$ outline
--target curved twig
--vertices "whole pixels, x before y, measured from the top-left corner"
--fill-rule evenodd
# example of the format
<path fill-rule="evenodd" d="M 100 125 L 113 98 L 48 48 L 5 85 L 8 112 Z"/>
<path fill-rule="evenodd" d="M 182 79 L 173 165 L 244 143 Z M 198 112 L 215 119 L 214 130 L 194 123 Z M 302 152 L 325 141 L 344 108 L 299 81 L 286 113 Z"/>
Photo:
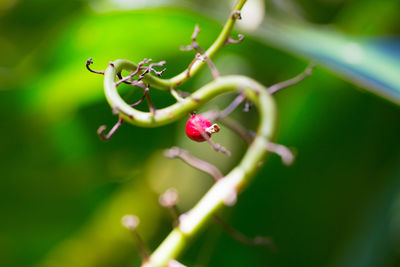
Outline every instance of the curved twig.
<path fill-rule="evenodd" d="M 195 41 L 200 28 L 196 27 L 192 37 L 192 45 L 185 48 L 195 50 L 199 54 L 185 71 L 170 79 L 163 79 L 159 78 L 163 71 L 155 71 L 152 66 L 163 66 L 165 62 L 152 64 L 145 69 L 139 64 L 120 59 L 110 63 L 104 73 L 104 86 L 106 98 L 112 109 L 118 115 L 120 120 L 142 127 L 157 127 L 171 123 L 186 116 L 204 105 L 217 96 L 228 93 L 235 93 L 240 95 L 226 113 L 233 109 L 245 99 L 252 102 L 259 112 L 259 126 L 257 131 L 251 139 L 246 139 L 250 142 L 249 147 L 239 164 L 224 177 L 219 179 L 193 208 L 179 217 L 179 223 L 153 253 L 144 261 L 142 266 L 166 266 L 178 257 L 187 242 L 194 238 L 195 234 L 225 205 L 234 205 L 237 195 L 250 181 L 259 168 L 269 150 L 277 150 L 270 146 L 276 130 L 276 108 L 274 100 L 266 87 L 247 77 L 236 75 L 232 76 L 218 77 L 215 72 L 213 76 L 218 78 L 202 87 L 186 98 L 177 98 L 174 89 L 194 75 L 206 64 L 210 65 L 211 59 L 227 42 L 234 42 L 230 35 L 235 21 L 240 18 L 240 10 L 247 0 L 238 0 L 232 13 L 218 37 L 208 50 L 202 51 Z M 151 84 L 154 88 L 170 91 L 177 99 L 177 103 L 156 111 L 150 103 L 150 112 L 144 112 L 136 109 L 124 101 L 119 94 L 117 87 L 119 83 L 128 81 L 138 73 L 138 78 L 145 86 Z M 131 71 L 130 75 L 116 83 L 115 80 L 123 70 Z M 274 92 L 301 79 L 300 78 L 276 87 Z M 145 97 L 149 99 L 149 95 L 145 91 Z"/>
<path fill-rule="evenodd" d="M 104 74 L 104 71 L 96 71 L 90 68 L 90 65 L 94 63 L 93 62 L 92 58 L 89 58 L 86 62 L 86 67 L 90 72 L 98 74 Z"/>
<path fill-rule="evenodd" d="M 169 158 L 179 158 L 183 161 L 189 165 L 206 173 L 210 175 L 217 181 L 223 177 L 223 175 L 219 170 L 219 169 L 212 164 L 208 162 L 202 160 L 192 155 L 187 151 L 179 148 L 180 147 L 172 147 L 164 152 L 164 155 Z"/>
<path fill-rule="evenodd" d="M 107 134 L 104 133 L 107 127 L 104 125 L 102 125 L 98 128 L 97 133 L 102 140 L 104 141 L 108 141 L 112 136 L 119 128 L 122 125 L 123 121 L 123 120 L 120 116 L 117 122 Z"/>
<path fill-rule="evenodd" d="M 111 106 L 126 122 L 143 127 L 156 127 L 171 123 L 198 109 L 216 96 L 231 92 L 242 94 L 253 103 L 260 113 L 260 125 L 256 134 L 241 162 L 227 175 L 216 183 L 194 208 L 180 217 L 180 223 L 154 252 L 143 266 L 165 266 L 168 261 L 177 257 L 186 242 L 194 237 L 194 234 L 200 230 L 214 213 L 226 204 L 233 204 L 232 199 L 236 199 L 236 195 L 257 171 L 259 162 L 262 162 L 267 152 L 266 147 L 275 134 L 276 114 L 275 100 L 268 94 L 266 87 L 251 79 L 243 76 L 225 76 L 213 81 L 199 89 L 190 96 L 170 106 L 159 110 L 155 113 L 139 111 L 129 106 L 120 96 L 114 81 L 117 74 L 124 69 L 132 69 L 136 66 L 125 60 L 117 60 L 106 69 L 104 82 L 106 98 Z"/>
<path fill-rule="evenodd" d="M 298 83 L 304 79 L 308 76 L 312 74 L 312 71 L 315 66 L 315 64 L 314 63 L 310 63 L 303 72 L 293 78 L 290 79 L 283 82 L 279 83 L 273 85 L 268 88 L 268 92 L 271 94 L 273 94 L 285 88 L 289 87 Z"/>

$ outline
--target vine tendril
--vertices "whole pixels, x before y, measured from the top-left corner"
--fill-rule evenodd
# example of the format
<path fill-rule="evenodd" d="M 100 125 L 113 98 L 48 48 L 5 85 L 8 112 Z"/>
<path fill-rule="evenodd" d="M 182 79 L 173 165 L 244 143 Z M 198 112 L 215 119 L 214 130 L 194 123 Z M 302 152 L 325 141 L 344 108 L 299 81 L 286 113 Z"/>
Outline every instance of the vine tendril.
<path fill-rule="evenodd" d="M 163 79 L 159 77 L 166 70 L 157 71 L 152 67 L 165 65 L 165 61 L 144 66 L 151 61 L 146 59 L 138 64 L 121 58 L 110 63 L 104 72 L 104 90 L 106 98 L 112 110 L 119 118 L 116 129 L 123 121 L 141 127 L 157 127 L 172 123 L 196 111 L 217 96 L 231 93 L 239 95 L 227 109 L 213 116 L 221 120 L 245 100 L 245 108 L 249 109 L 251 102 L 257 109 L 259 114 L 258 118 L 259 122 L 257 131 L 252 135 L 235 122 L 227 120 L 250 145 L 241 160 L 225 177 L 212 165 L 194 158 L 182 150 L 176 151 L 170 151 L 169 157 L 179 157 L 202 170 L 207 172 L 217 179 L 215 183 L 193 208 L 180 216 L 172 231 L 154 252 L 144 260 L 142 266 L 166 266 L 177 258 L 185 246 L 206 223 L 215 216 L 216 212 L 226 205 L 233 205 L 236 201 L 237 195 L 249 182 L 259 169 L 269 151 L 277 152 L 288 162 L 292 161 L 290 150 L 285 150 L 283 146 L 272 143 L 276 132 L 277 116 L 276 104 L 271 94 L 286 87 L 298 82 L 307 76 L 311 72 L 309 68 L 302 74 L 290 80 L 268 88 L 248 77 L 237 75 L 221 76 L 212 68 L 211 58 L 226 44 L 239 42 L 244 38 L 239 34 L 239 40 L 235 40 L 230 37 L 235 21 L 241 18 L 241 9 L 247 0 L 238 0 L 236 5 L 219 35 L 212 45 L 205 51 L 200 48 L 196 41 L 196 37 L 199 32 L 197 24 L 192 37 L 192 44 L 184 49 L 192 49 L 198 53 L 187 69 L 170 79 Z M 174 89 L 195 75 L 207 63 L 210 67 L 215 79 L 184 98 L 179 95 Z M 154 88 L 167 91 L 173 95 L 177 101 L 175 104 L 156 110 L 152 104 L 148 92 L 150 85 Z M 128 104 L 120 95 L 117 89 L 118 85 L 123 82 L 136 86 L 144 87 L 144 95 L 139 101 L 132 105 Z M 149 104 L 149 112 L 141 111 L 135 108 L 136 103 L 140 104 L 146 98 Z M 120 77 L 123 70 L 129 71 L 129 75 L 125 77 Z M 90 69 L 91 59 L 86 66 L 90 71 L 100 73 Z M 109 138 L 108 134 L 103 136 L 104 128 L 100 133 L 102 137 Z M 137 75 L 137 80 L 131 81 Z"/>

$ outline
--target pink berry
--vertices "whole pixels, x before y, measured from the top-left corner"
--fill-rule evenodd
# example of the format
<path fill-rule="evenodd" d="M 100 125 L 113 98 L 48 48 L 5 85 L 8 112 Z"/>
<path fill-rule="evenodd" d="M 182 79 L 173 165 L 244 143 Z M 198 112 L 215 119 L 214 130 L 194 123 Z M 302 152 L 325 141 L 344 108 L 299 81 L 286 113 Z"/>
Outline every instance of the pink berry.
<path fill-rule="evenodd" d="M 206 141 L 207 139 L 211 137 L 212 134 L 219 131 L 219 127 L 216 123 L 212 125 L 210 121 L 204 116 L 200 114 L 196 115 L 194 115 L 189 118 L 186 125 L 186 133 L 189 138 L 195 141 L 200 142 Z"/>

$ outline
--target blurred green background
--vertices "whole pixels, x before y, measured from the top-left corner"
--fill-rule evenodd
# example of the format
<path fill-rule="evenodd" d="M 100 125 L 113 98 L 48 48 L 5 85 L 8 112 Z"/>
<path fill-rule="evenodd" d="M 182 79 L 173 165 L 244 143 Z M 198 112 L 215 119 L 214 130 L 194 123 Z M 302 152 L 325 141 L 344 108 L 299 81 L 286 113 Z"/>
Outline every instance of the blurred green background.
<path fill-rule="evenodd" d="M 163 158 L 162 149 L 178 145 L 216 164 L 225 173 L 239 160 L 246 145 L 226 128 L 215 139 L 234 153 L 230 160 L 212 151 L 207 145 L 191 143 L 184 135 L 184 119 L 172 125 L 148 130 L 125 124 L 106 144 L 96 136 L 97 127 L 105 123 L 109 128 L 116 120 L 103 96 L 102 76 L 89 73 L 85 68 L 86 58 L 93 57 L 93 69 L 103 70 L 112 59 L 125 58 L 138 62 L 144 58 L 167 61 L 165 77 L 171 77 L 183 70 L 193 57 L 192 52 L 179 52 L 179 46 L 188 44 L 195 24 L 200 24 L 199 43 L 205 48 L 213 42 L 230 11 L 233 1 L 197 1 L 81 0 L 65 1 L 43 0 L 0 0 L 0 115 L 1 119 L 0 158 L 1 181 L 0 188 L 0 266 L 138 266 L 140 262 L 136 248 L 129 232 L 120 225 L 123 214 L 132 213 L 140 216 L 139 232 L 153 250 L 171 230 L 171 220 L 157 202 L 158 195 L 172 185 L 180 192 L 179 207 L 183 210 L 190 208 L 212 184 L 211 179 L 178 161 Z M 400 266 L 400 111 L 398 106 L 400 102 L 400 2 L 396 0 L 277 0 L 271 1 L 249 0 L 241 24 L 235 29 L 247 36 L 242 43 L 225 47 L 214 60 L 222 74 L 244 74 L 268 85 L 288 79 L 301 72 L 310 61 L 318 63 L 313 75 L 297 85 L 276 94 L 279 116 L 278 142 L 293 148 L 298 152 L 294 166 L 284 167 L 277 156 L 272 155 L 249 187 L 240 197 L 236 207 L 225 209 L 224 218 L 247 235 L 271 235 L 279 251 L 244 246 L 230 238 L 216 225 L 210 224 L 179 260 L 189 266 Z M 192 91 L 211 80 L 209 70 L 205 69 L 180 90 Z M 151 95 L 157 108 L 173 103 L 169 94 L 152 90 Z M 239 110 L 232 115 L 254 127 L 256 112 L 243 113 Z M 218 98 L 202 110 L 227 105 L 233 96 Z M 141 94 L 135 91 L 125 96 L 133 102 Z"/>

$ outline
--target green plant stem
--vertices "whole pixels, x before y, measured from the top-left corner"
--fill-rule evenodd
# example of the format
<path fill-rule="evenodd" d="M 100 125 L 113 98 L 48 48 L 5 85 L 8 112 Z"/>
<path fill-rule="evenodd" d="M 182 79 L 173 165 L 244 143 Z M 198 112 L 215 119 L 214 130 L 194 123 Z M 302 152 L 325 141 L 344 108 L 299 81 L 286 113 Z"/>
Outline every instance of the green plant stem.
<path fill-rule="evenodd" d="M 151 84 L 152 87 L 163 90 L 170 90 L 170 88 L 175 88 L 183 83 L 196 74 L 201 68 L 208 63 L 198 60 L 190 67 L 189 73 L 185 70 L 179 74 L 169 79 L 162 79 L 152 75 L 146 74 L 143 80 Z M 210 47 L 204 53 L 208 58 L 212 58 L 224 45 L 231 33 L 236 20 L 236 16 L 230 15 L 218 37 Z M 231 14 L 237 11 L 240 11 L 247 0 L 238 0 Z M 125 69 L 129 71 L 133 71 L 137 69 L 137 64 L 127 61 L 128 64 L 126 64 Z"/>
<path fill-rule="evenodd" d="M 181 217 L 180 222 L 143 265 L 147 267 L 154 266 L 166 266 L 171 259 L 175 259 L 182 250 L 187 242 L 194 238 L 195 234 L 203 227 L 211 216 L 226 203 L 233 204 L 237 194 L 248 182 L 262 164 L 267 152 L 267 146 L 274 136 L 276 126 L 276 108 L 274 100 L 263 85 L 247 77 L 241 76 L 225 76 L 211 82 L 199 89 L 190 96 L 168 107 L 155 111 L 157 113 L 143 112 L 130 107 L 119 95 L 114 81 L 118 72 L 124 69 L 132 70 L 135 66 L 126 60 L 116 60 L 106 69 L 104 82 L 106 98 L 113 109 L 126 121 L 137 126 L 148 127 L 155 127 L 171 123 L 185 116 L 190 112 L 197 109 L 219 95 L 231 92 L 244 94 L 246 98 L 252 101 L 259 111 L 259 127 L 253 141 L 250 145 L 241 162 L 228 175 L 216 182 L 195 207 Z"/>
<path fill-rule="evenodd" d="M 215 97 L 222 94 L 232 92 L 242 92 L 247 98 L 255 103 L 259 100 L 259 95 L 266 94 L 266 88 L 257 82 L 247 77 L 237 75 L 221 77 L 209 83 L 189 96 L 170 106 L 162 109 L 158 109 L 155 113 L 139 111 L 133 108 L 123 100 L 119 94 L 114 81 L 117 73 L 124 69 L 130 69 L 134 67 L 126 60 L 117 60 L 105 70 L 104 86 L 106 98 L 112 109 L 118 113 L 125 121 L 138 126 L 145 127 L 156 127 L 171 123 L 181 118 L 190 112 L 199 108 Z"/>
<path fill-rule="evenodd" d="M 259 126 L 256 135 L 240 163 L 223 178 L 219 179 L 193 208 L 180 217 L 179 223 L 148 259 L 144 262 L 142 266 L 150 267 L 167 266 L 171 260 L 177 258 L 186 245 L 207 222 L 215 212 L 225 205 L 234 205 L 237 195 L 249 181 L 262 164 L 267 152 L 268 143 L 274 138 L 276 123 L 276 108 L 274 100 L 263 85 L 247 77 L 241 76 L 231 76 L 219 77 L 196 91 L 191 96 L 187 97 L 168 107 L 151 112 L 140 111 L 127 104 L 119 95 L 115 81 L 118 75 L 122 70 L 135 71 L 137 67 L 135 63 L 121 59 L 110 63 L 104 74 L 104 85 L 106 98 L 113 110 L 125 121 L 141 127 L 156 127 L 171 123 L 182 118 L 192 111 L 196 110 L 217 96 L 227 93 L 240 93 L 253 102 L 259 111 Z M 161 79 L 149 74 L 145 75 L 144 81 L 150 83 L 152 87 L 164 90 L 171 90 L 184 82 L 199 71 L 206 63 L 198 60 L 194 62 L 189 71 L 185 71 L 170 79 Z M 213 57 L 225 44 L 232 30 L 236 17 L 231 15 L 217 39 L 203 55 L 209 58 Z M 239 11 L 247 0 L 238 0 L 233 12 Z"/>

